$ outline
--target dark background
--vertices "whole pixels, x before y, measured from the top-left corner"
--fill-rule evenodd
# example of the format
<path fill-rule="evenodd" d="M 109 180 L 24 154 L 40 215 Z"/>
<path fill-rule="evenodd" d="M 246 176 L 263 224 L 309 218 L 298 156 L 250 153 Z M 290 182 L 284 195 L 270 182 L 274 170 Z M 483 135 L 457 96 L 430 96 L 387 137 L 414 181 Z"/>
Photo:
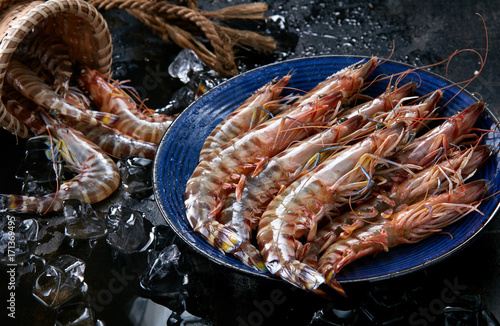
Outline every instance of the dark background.
<path fill-rule="evenodd" d="M 498 215 L 471 245 L 444 261 L 420 271 L 385 281 L 347 285 L 348 298 L 335 298 L 331 302 L 293 288 L 281 282 L 263 281 L 219 267 L 187 248 L 167 230 L 162 229 L 169 243 L 176 243 L 181 250 L 189 277 L 185 306 L 188 312 L 205 320 L 205 324 L 234 325 L 308 325 L 316 315 L 315 325 L 331 325 L 320 319 L 343 322 L 347 325 L 445 325 L 445 315 L 442 310 L 447 306 L 462 307 L 477 311 L 476 318 L 485 321 L 489 313 L 500 320 L 500 221 Z M 250 50 L 241 50 L 238 54 L 241 72 L 271 62 L 300 57 L 327 54 L 378 56 L 419 66 L 433 65 L 446 59 L 457 50 L 472 49 L 486 59 L 484 67 L 467 89 L 485 102 L 496 117 L 500 116 L 500 80 L 497 74 L 500 67 L 500 33 L 499 29 L 500 1 L 425 1 L 403 0 L 375 1 L 293 1 L 269 1 L 268 15 L 275 23 L 231 22 L 235 27 L 248 28 L 273 36 L 278 42 L 278 50 L 271 54 L 260 54 Z M 167 75 L 168 66 L 180 50 L 177 46 L 162 42 L 147 29 L 122 10 L 104 13 L 113 36 L 114 53 L 113 76 L 118 79 L 131 79 L 130 84 L 149 100 L 149 107 L 160 108 L 169 102 L 173 92 L 183 84 Z M 137 281 L 144 257 L 118 257 L 102 242 L 86 255 L 87 266 L 85 278 L 91 297 L 107 286 L 112 270 L 125 271 L 132 279 L 122 292 L 105 305 L 93 307 L 95 315 L 107 325 L 165 325 L 173 305 L 170 298 L 142 291 Z M 40 305 L 30 294 L 33 277 L 24 277 L 17 291 L 18 324 L 52 325 L 57 313 Z M 2 130 L 0 134 L 4 150 L 0 180 L 1 193 L 16 192 L 19 186 L 11 177 L 23 155 L 23 142 Z M 468 51 L 459 53 L 448 65 L 430 66 L 430 70 L 457 82 L 469 79 L 480 69 L 480 56 Z M 109 201 L 122 202 L 145 212 L 154 225 L 165 224 L 152 199 L 119 198 L 115 197 Z M 246 2 L 248 1 L 200 1 L 200 7 L 206 11 Z M 135 310 L 133 302 L 144 304 L 143 308 Z M 7 284 L 2 271 L 0 288 Z M 2 321 L 6 315 L 0 306 Z M 77 247 L 77 253 L 88 252 Z M 284 25 L 283 29 L 278 28 L 280 20 Z"/>

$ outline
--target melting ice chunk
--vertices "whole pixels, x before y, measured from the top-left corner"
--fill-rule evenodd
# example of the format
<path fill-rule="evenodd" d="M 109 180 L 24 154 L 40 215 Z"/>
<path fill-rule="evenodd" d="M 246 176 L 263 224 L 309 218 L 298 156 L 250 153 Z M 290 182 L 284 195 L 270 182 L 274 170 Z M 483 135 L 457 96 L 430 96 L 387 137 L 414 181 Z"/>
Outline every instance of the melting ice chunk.
<path fill-rule="evenodd" d="M 134 194 L 146 193 L 148 191 L 152 189 L 152 160 L 146 159 L 147 158 L 132 157 L 119 161 L 119 167 L 122 179 L 122 185 L 124 190 L 129 193 Z"/>
<path fill-rule="evenodd" d="M 62 157 L 52 154 L 49 136 L 39 136 L 31 138 L 27 141 L 25 155 L 19 167 L 16 178 L 23 180 L 22 194 L 32 196 L 38 196 L 55 191 L 54 185 L 58 184 L 56 179 L 62 177 Z M 55 167 L 57 173 L 53 172 Z"/>
<path fill-rule="evenodd" d="M 91 206 L 91 205 L 80 200 L 76 199 L 70 199 L 63 202 L 63 211 L 66 223 L 65 232 L 66 235 L 74 239 L 93 239 L 101 237 L 105 235 L 107 231 L 107 226 L 104 218 L 98 215 Z"/>
<path fill-rule="evenodd" d="M 27 219 L 23 220 L 10 214 L 2 213 L 0 215 L 0 261 L 4 263 L 18 263 L 26 261 L 34 251 L 38 237 L 39 227 L 38 222 L 34 219 Z"/>
<path fill-rule="evenodd" d="M 284 16 L 280 15 L 273 15 L 268 17 L 268 20 L 278 27 L 278 29 L 283 30 L 285 30 L 286 26 L 286 20 Z"/>
<path fill-rule="evenodd" d="M 181 257 L 181 253 L 177 246 L 174 244 L 164 248 L 160 251 L 152 254 L 150 265 L 142 275 L 141 278 L 140 283 L 142 287 L 153 292 L 162 293 L 183 292 L 183 286 L 187 284 L 188 279 L 188 275 L 179 270 L 180 261 Z"/>
<path fill-rule="evenodd" d="M 110 207 L 106 219 L 108 226 L 107 243 L 117 250 L 127 253 L 130 253 L 143 250 L 148 245 L 150 240 L 149 233 L 145 230 L 143 217 L 143 213 L 137 211 L 120 205 Z"/>
<path fill-rule="evenodd" d="M 192 72 L 193 73 L 199 72 L 203 70 L 204 66 L 202 62 L 193 50 L 183 49 L 169 66 L 168 71 L 171 76 L 175 78 L 179 78 L 182 82 L 186 84 L 190 81 Z"/>
<path fill-rule="evenodd" d="M 44 270 L 38 277 L 35 282 L 33 289 L 33 295 L 44 304 L 50 307 L 57 308 L 80 293 L 86 291 L 86 287 L 84 281 L 85 261 L 69 255 L 62 255 L 47 264 Z"/>
<path fill-rule="evenodd" d="M 75 304 L 64 305 L 58 312 L 55 324 L 57 326 L 66 326 L 73 325 L 92 326 L 96 325 L 95 320 L 92 309 L 89 304 L 81 303 L 77 303 Z"/>

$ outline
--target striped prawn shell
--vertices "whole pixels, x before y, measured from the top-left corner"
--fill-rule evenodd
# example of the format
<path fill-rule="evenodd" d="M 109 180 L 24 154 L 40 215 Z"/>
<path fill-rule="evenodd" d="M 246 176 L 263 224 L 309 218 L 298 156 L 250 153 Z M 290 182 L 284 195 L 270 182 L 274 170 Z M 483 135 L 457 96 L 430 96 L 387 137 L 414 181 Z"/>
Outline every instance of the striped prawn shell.
<path fill-rule="evenodd" d="M 344 195 L 340 192 L 342 187 L 358 181 L 358 176 L 364 175 L 361 170 L 354 168 L 362 161 L 366 154 L 373 154 L 383 157 L 389 155 L 397 146 L 405 130 L 405 123 L 399 122 L 386 129 L 377 131 L 361 142 L 336 154 L 307 174 L 303 176 L 289 186 L 279 195 L 275 197 L 267 207 L 259 223 L 257 239 L 264 262 L 270 271 L 282 277 L 295 274 L 289 268 L 309 270 L 311 267 L 297 260 L 296 255 L 301 246 L 298 239 L 306 234 L 308 238 L 315 235 L 318 222 L 326 212 L 337 206 Z M 315 278 L 305 281 L 297 286 L 308 289 L 312 284 L 316 284 Z M 293 283 L 295 279 L 287 279 Z"/>
<path fill-rule="evenodd" d="M 119 186 L 120 178 L 119 170 L 114 161 L 96 145 L 87 139 L 78 131 L 54 121 L 48 128 L 51 129 L 52 133 L 65 148 L 61 152 L 69 167 L 78 173 L 74 178 L 61 184 L 57 192 L 38 197 L 17 195 L 0 195 L 0 205 L 8 211 L 22 213 L 37 213 L 42 214 L 54 211 L 60 211 L 63 207 L 63 201 L 66 199 L 79 199 L 90 204 L 92 204 L 103 200 L 110 196 Z"/>
<path fill-rule="evenodd" d="M 116 129 L 104 126 L 93 126 L 83 123 L 68 123 L 74 128 L 81 132 L 91 141 L 97 145 L 110 156 L 119 158 L 136 157 L 141 157 L 150 159 L 154 158 L 158 145 L 150 142 L 140 140 L 124 134 L 117 130 Z"/>
<path fill-rule="evenodd" d="M 457 221 L 470 212 L 475 210 L 488 189 L 488 184 L 486 180 L 477 180 L 457 187 L 450 191 L 445 192 L 437 196 L 433 196 L 409 206 L 387 218 L 368 224 L 352 233 L 349 237 L 338 240 L 329 246 L 318 262 L 318 270 L 325 279 L 325 283 L 340 293 L 345 295 L 344 291 L 335 278 L 343 267 L 360 258 L 371 254 L 375 254 L 383 250 L 387 251 L 391 248 L 400 244 L 417 242 L 439 232 L 443 228 Z"/>
<path fill-rule="evenodd" d="M 286 148 L 293 142 L 305 138 L 308 134 L 307 126 L 314 126 L 323 122 L 326 117 L 332 119 L 339 114 L 339 103 L 344 99 L 358 92 L 368 74 L 374 70 L 377 64 L 377 59 L 373 58 L 362 64 L 354 65 L 343 70 L 328 79 L 328 83 L 324 84 L 316 93 L 307 95 L 307 100 L 300 102 L 297 107 L 287 112 L 285 116 L 278 115 L 255 128 L 220 147 L 199 163 L 186 185 L 185 202 L 187 218 L 194 230 L 200 233 L 215 246 L 222 244 L 224 252 L 231 252 L 237 249 L 242 240 L 235 231 L 223 225 L 216 220 L 226 197 L 234 187 L 239 191 L 247 176 L 251 173 L 258 170 L 264 161 L 277 154 Z M 218 235 L 223 235 L 224 240 L 218 239 Z M 216 230 L 217 235 L 212 234 L 211 230 Z"/>
<path fill-rule="evenodd" d="M 9 63 L 6 76 L 7 81 L 19 92 L 24 96 L 51 113 L 62 116 L 75 121 L 79 121 L 94 125 L 98 125 L 102 123 L 113 123 L 117 117 L 115 115 L 87 110 L 83 110 L 73 105 L 68 102 L 54 91 L 39 77 L 25 65 L 12 59 Z"/>
<path fill-rule="evenodd" d="M 112 85 L 100 74 L 96 71 L 85 67 L 80 75 L 79 79 L 84 88 L 89 92 L 91 98 L 97 105 L 100 111 L 116 115 L 120 118 L 112 127 L 124 134 L 140 140 L 158 144 L 166 131 L 169 127 L 174 119 L 174 117 L 158 114 L 148 115 L 138 108 L 135 102 L 117 86 Z"/>
<path fill-rule="evenodd" d="M 266 104 L 277 99 L 280 95 L 283 89 L 291 78 L 290 74 L 278 80 L 274 80 L 261 87 L 256 91 L 213 130 L 204 143 L 200 153 L 200 161 L 210 154 L 212 151 L 251 129 L 252 123 L 252 118 L 256 110 L 264 110 Z M 271 114 L 275 111 L 269 110 Z"/>
<path fill-rule="evenodd" d="M 37 59 L 43 67 L 54 77 L 54 86 L 56 89 L 60 89 L 64 92 L 68 90 L 69 86 L 69 82 L 73 73 L 73 64 L 70 57 L 67 45 L 61 40 L 52 35 L 45 34 L 42 30 L 31 37 L 26 37 L 20 45 L 17 52 L 22 58 L 29 59 Z"/>

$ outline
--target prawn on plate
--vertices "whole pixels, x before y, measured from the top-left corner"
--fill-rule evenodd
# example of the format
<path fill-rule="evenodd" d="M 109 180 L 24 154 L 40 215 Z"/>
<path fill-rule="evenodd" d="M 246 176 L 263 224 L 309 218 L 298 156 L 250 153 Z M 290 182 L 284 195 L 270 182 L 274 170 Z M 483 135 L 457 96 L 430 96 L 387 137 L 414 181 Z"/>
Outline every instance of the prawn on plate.
<path fill-rule="evenodd" d="M 185 195 L 185 202 L 187 219 L 195 231 L 204 236 L 210 243 L 228 253 L 238 249 L 242 241 L 241 237 L 233 230 L 218 222 L 217 219 L 226 198 L 233 188 L 240 193 L 248 174 L 258 174 L 266 160 L 282 151 L 295 141 L 305 138 L 308 133 L 307 127 L 323 122 L 328 114 L 332 120 L 337 114 L 340 102 L 358 92 L 365 79 L 375 68 L 377 64 L 377 59 L 373 58 L 362 64 L 358 64 L 344 69 L 331 79 L 329 90 L 330 95 L 324 96 L 323 91 L 329 87 L 323 86 L 320 95 L 310 95 L 307 101 L 302 102 L 295 108 L 289 111 L 283 116 L 279 115 L 267 121 L 255 128 L 220 147 L 199 163 L 187 183 Z"/>

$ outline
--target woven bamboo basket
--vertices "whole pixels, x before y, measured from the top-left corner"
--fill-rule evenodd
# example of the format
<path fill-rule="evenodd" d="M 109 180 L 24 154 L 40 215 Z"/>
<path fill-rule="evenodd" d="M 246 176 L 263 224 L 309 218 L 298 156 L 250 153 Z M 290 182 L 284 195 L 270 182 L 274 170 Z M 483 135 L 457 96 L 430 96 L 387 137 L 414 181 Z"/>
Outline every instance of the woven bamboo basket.
<path fill-rule="evenodd" d="M 57 34 L 67 45 L 71 56 L 74 61 L 84 64 L 106 75 L 110 75 L 112 59 L 112 47 L 111 36 L 106 22 L 96 8 L 82 0 L 60 0 L 34 1 L 0 0 L 0 34 L 1 38 L 0 49 L 0 91 L 3 87 L 7 67 L 18 46 L 31 31 L 40 24 L 45 28 L 49 28 L 51 33 Z M 30 135 L 28 128 L 8 111 L 0 100 L 0 126 L 14 134 L 24 138 Z"/>

